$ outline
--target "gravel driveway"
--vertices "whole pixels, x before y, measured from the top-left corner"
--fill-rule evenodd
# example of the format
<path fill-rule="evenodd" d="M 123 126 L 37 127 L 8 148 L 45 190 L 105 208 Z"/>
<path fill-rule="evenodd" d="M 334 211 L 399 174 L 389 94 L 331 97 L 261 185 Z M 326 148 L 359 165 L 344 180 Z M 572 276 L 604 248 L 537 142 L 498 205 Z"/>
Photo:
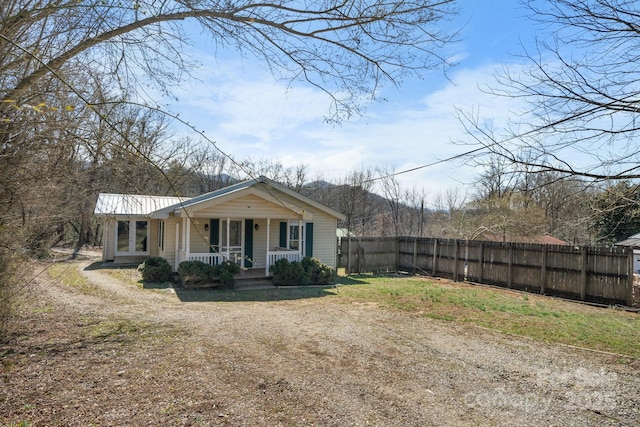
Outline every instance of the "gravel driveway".
<path fill-rule="evenodd" d="M 279 300 L 278 289 L 266 301 L 234 302 L 205 301 L 185 302 L 175 292 L 144 290 L 119 282 L 102 270 L 84 269 L 95 260 L 89 259 L 76 264 L 100 291 L 90 296 L 43 277 L 38 286 L 42 296 L 38 308 L 21 322 L 31 331 L 17 338 L 10 352 L 6 350 L 0 410 L 12 424 L 24 420 L 36 425 L 118 425 L 375 426 L 484 425 L 515 426 L 640 425 L 640 364 L 637 360 L 564 346 L 549 345 L 476 327 L 386 311 L 372 304 L 344 304 L 337 297 L 320 293 L 317 298 Z"/>

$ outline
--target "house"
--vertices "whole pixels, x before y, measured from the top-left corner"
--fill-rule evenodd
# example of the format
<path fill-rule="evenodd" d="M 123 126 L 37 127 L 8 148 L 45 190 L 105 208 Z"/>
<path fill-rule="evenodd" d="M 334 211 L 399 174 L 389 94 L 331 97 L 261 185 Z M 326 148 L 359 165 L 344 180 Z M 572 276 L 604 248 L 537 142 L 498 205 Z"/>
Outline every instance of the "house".
<path fill-rule="evenodd" d="M 165 258 L 176 271 L 180 263 L 187 260 L 196 260 L 214 265 L 229 259 L 246 269 L 263 269 L 265 276 L 269 276 L 269 267 L 282 257 L 296 262 L 305 257 L 315 257 L 335 270 L 337 266 L 337 221 L 346 218 L 341 213 L 322 205 L 264 177 L 235 184 L 222 189 L 191 198 L 167 197 L 100 193 L 94 213 L 103 220 L 103 260 L 118 263 L 140 262 L 151 255 Z"/>
<path fill-rule="evenodd" d="M 624 240 L 614 243 L 614 246 L 622 246 L 631 247 L 633 250 L 633 270 L 635 274 L 640 274 L 640 233 L 633 235 Z"/>

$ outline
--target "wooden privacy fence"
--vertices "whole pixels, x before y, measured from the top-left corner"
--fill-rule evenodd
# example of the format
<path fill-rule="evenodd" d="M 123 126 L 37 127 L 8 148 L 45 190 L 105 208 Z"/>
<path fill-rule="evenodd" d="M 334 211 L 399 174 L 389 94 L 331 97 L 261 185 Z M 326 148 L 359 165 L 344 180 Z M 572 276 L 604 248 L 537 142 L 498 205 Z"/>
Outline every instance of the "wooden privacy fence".
<path fill-rule="evenodd" d="M 389 271 L 401 271 L 447 278 L 457 281 L 468 281 L 587 301 L 634 305 L 633 278 L 633 249 L 624 247 L 603 248 L 583 246 L 493 242 L 404 237 L 384 238 L 356 238 L 342 239 L 340 244 L 341 264 L 349 274 Z"/>

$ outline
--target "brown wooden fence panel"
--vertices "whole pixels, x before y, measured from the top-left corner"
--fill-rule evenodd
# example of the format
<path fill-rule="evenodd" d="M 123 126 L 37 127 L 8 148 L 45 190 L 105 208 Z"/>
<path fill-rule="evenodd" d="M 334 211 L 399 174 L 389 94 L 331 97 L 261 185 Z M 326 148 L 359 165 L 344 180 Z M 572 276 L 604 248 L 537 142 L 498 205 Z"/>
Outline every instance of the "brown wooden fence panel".
<path fill-rule="evenodd" d="M 341 243 L 342 265 L 349 274 L 358 273 L 388 271 L 396 271 L 398 239 L 394 238 L 355 238 L 342 238 Z"/>
<path fill-rule="evenodd" d="M 565 245 L 549 245 L 405 237 L 393 238 L 359 238 L 341 239 L 342 266 L 350 273 L 357 273 L 401 270 L 416 274 L 423 274 L 500 286 L 532 292 L 563 296 L 577 299 L 632 304 L 633 296 L 632 250 L 628 248 L 600 248 Z"/>

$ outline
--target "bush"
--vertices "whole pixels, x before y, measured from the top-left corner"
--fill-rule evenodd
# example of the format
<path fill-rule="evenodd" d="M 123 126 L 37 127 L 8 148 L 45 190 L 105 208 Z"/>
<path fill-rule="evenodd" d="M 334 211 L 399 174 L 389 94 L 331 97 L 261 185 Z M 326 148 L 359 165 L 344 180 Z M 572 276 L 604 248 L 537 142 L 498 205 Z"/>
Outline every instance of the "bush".
<path fill-rule="evenodd" d="M 279 286 L 310 285 L 308 284 L 331 284 L 333 277 L 333 272 L 331 268 L 326 265 L 321 263 L 317 258 L 312 258 L 306 257 L 300 262 L 297 261 L 291 262 L 284 258 L 277 261 L 270 267 L 270 271 L 273 275 L 272 281 L 274 285 Z"/>
<path fill-rule="evenodd" d="M 185 287 L 191 287 L 206 283 L 213 283 L 216 279 L 219 280 L 222 288 L 232 288 L 235 283 L 235 275 L 240 272 L 240 267 L 235 263 L 229 261 L 225 261 L 218 265 L 213 266 L 199 261 L 185 261 L 180 264 L 178 270 L 179 275 Z"/>
<path fill-rule="evenodd" d="M 222 288 L 232 288 L 235 283 L 235 275 L 239 273 L 241 269 L 239 265 L 233 262 L 225 261 L 220 264 L 213 267 L 211 273 L 212 274 L 211 278 L 219 278 Z"/>
<path fill-rule="evenodd" d="M 179 264 L 178 273 L 182 282 L 185 287 L 195 286 L 210 281 L 212 266 L 209 265 L 200 261 L 185 261 Z"/>
<path fill-rule="evenodd" d="M 162 257 L 148 257 L 143 263 L 139 265 L 138 269 L 142 274 L 143 280 L 149 282 L 165 282 L 170 280 L 172 271 L 170 264 Z"/>
<path fill-rule="evenodd" d="M 321 263 L 319 259 L 316 258 L 304 257 L 301 263 L 305 271 L 310 277 L 310 282 L 314 284 L 329 284 L 333 282 L 333 271 L 330 267 L 325 264 Z"/>

